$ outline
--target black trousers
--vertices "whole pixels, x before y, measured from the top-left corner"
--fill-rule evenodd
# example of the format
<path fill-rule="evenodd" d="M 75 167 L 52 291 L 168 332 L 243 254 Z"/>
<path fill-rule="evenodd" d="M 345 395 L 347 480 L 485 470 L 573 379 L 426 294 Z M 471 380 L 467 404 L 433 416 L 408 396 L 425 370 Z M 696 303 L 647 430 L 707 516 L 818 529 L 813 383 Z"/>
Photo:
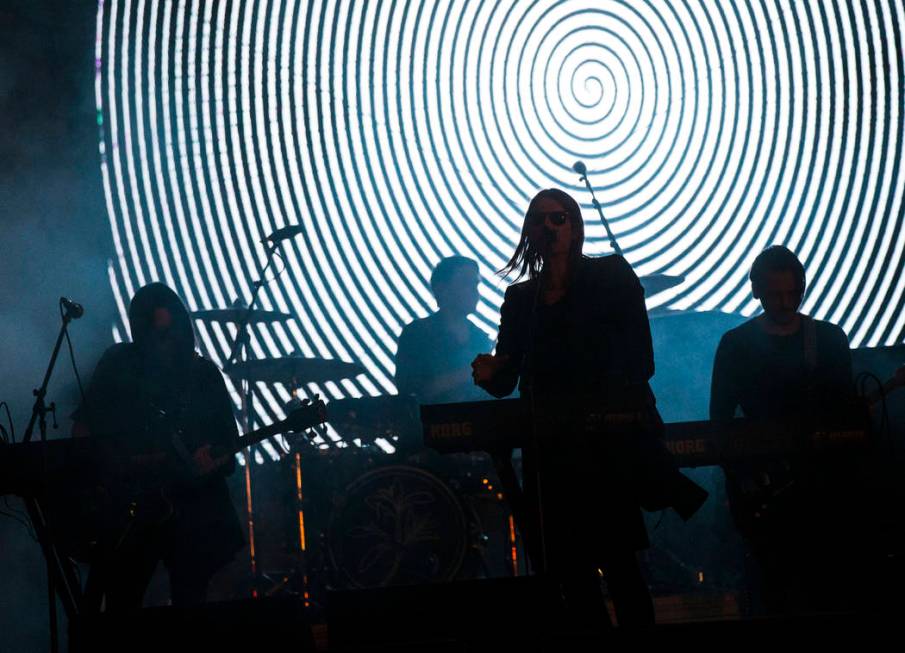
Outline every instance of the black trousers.
<path fill-rule="evenodd" d="M 165 532 L 141 538 L 132 538 L 100 551 L 91 565 L 85 591 L 87 605 L 91 609 L 100 610 L 103 604 L 106 611 L 117 611 L 137 609 L 141 607 L 150 581 L 159 563 L 163 562 L 168 572 L 170 584 L 171 603 L 175 606 L 188 606 L 205 602 L 209 583 L 216 569 L 174 547 Z"/>
<path fill-rule="evenodd" d="M 493 457 L 495 465 L 533 567 L 552 579 L 560 589 L 568 618 L 589 629 L 612 627 L 601 587 L 601 570 L 614 606 L 619 627 L 640 628 L 653 626 L 655 619 L 652 599 L 641 571 L 636 551 L 646 540 L 638 507 L 626 505 L 609 511 L 609 519 L 602 515 L 600 504 L 581 501 L 589 495 L 576 479 L 590 480 L 591 474 L 588 470 L 577 470 L 570 463 L 565 473 L 557 473 L 556 466 L 548 466 L 548 471 L 537 477 L 535 464 L 525 464 L 524 490 L 518 486 L 509 455 L 504 453 Z M 598 484 L 595 479 L 588 482 L 592 487 Z"/>
<path fill-rule="evenodd" d="M 614 606 L 617 622 L 620 628 L 633 629 L 653 627 L 655 620 L 653 602 L 639 565 L 635 551 L 626 550 L 609 554 L 603 557 L 601 570 Z M 580 626 L 592 630 L 608 628 L 612 626 L 601 588 L 601 576 L 597 568 L 561 566 L 551 569 L 551 574 L 560 587 L 567 612 L 566 616 Z"/>

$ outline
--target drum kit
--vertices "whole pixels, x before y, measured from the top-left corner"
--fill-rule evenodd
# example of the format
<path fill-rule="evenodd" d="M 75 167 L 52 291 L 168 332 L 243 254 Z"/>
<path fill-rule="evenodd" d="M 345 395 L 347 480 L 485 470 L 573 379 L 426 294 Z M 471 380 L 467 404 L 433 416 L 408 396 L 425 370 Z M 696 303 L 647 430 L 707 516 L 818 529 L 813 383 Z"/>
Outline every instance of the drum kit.
<path fill-rule="evenodd" d="M 256 470 L 260 483 L 253 493 L 265 519 L 283 519 L 269 511 L 292 513 L 304 510 L 305 551 L 298 552 L 313 601 L 318 587 L 359 588 L 512 573 L 509 513 L 495 483 L 495 473 L 487 455 L 459 456 L 453 461 L 423 449 L 417 401 L 404 395 L 332 399 L 327 405 L 329 432 L 319 431 L 312 437 L 294 439 L 296 449 L 273 448 L 285 454 L 277 466 L 287 467 L 286 473 L 269 474 Z M 352 379 L 366 371 L 359 363 L 295 355 L 241 360 L 223 367 L 236 386 L 245 385 L 243 412 L 246 425 L 253 426 L 253 384 L 288 387 L 293 398 L 285 406 L 290 410 L 310 385 Z M 202 322 L 246 326 L 290 321 L 292 314 L 238 307 L 194 311 L 191 317 Z M 271 485 L 275 476 L 281 484 L 293 483 L 305 476 L 305 499 L 299 506 L 291 498 L 296 494 Z M 262 524 L 259 537 L 272 532 L 298 543 L 300 534 Z M 287 580 L 285 571 L 267 569 L 265 560 L 256 573 L 261 587 L 268 575 Z M 279 591 L 302 591 L 298 582 L 281 582 Z M 258 551 L 267 551 L 272 543 L 258 542 Z"/>

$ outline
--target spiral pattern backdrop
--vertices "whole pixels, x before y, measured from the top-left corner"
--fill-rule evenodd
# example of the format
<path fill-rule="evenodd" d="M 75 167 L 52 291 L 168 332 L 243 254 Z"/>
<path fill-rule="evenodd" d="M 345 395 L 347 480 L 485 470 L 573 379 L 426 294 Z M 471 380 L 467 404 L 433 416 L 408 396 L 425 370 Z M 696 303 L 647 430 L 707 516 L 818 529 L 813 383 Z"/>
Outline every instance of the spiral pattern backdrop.
<path fill-rule="evenodd" d="M 174 286 L 192 309 L 224 306 L 237 297 L 249 298 L 264 255 L 260 238 L 285 225 L 302 224 L 306 234 L 284 244 L 282 273 L 264 290 L 262 307 L 294 312 L 297 321 L 254 329 L 254 356 L 302 355 L 362 361 L 368 374 L 319 389 L 331 396 L 392 393 L 394 339 L 404 324 L 433 310 L 428 280 L 432 266 L 442 257 L 459 253 L 479 260 L 482 278 L 477 324 L 493 335 L 505 282 L 494 275 L 514 250 L 527 202 L 540 187 L 563 187 L 584 207 L 590 255 L 609 252 L 605 233 L 571 164 L 582 159 L 626 256 L 638 273 L 685 274 L 685 283 L 651 298 L 648 306 L 749 313 L 757 309 L 747 286 L 747 272 L 754 255 L 769 244 L 783 243 L 799 254 L 810 276 L 804 311 L 841 324 L 855 345 L 893 344 L 905 337 L 903 191 L 903 4 L 900 0 L 590 1 L 356 0 L 296 2 L 277 0 L 100 0 L 97 16 L 96 93 L 104 190 L 117 253 L 108 274 L 122 311 L 135 287 L 157 278 Z M 232 331 L 201 324 L 200 345 L 215 361 L 225 359 Z M 263 419 L 278 413 L 284 390 L 260 387 Z"/>

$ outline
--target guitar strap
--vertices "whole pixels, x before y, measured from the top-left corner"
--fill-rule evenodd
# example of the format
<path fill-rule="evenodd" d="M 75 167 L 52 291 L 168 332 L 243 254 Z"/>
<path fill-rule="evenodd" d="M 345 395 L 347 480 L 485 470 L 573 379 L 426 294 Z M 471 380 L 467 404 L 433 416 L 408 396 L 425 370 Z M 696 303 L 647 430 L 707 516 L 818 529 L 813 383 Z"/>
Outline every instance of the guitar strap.
<path fill-rule="evenodd" d="M 157 416 L 165 416 L 166 428 L 170 443 L 177 447 L 177 453 L 183 457 L 183 452 L 176 444 L 178 437 L 172 437 L 182 431 L 185 425 L 185 420 L 189 407 L 193 403 L 194 395 L 197 389 L 197 366 L 192 359 L 184 373 L 178 375 L 169 382 L 170 386 L 164 393 L 164 397 L 160 397 L 160 388 L 148 379 L 143 377 L 140 390 L 141 404 L 146 412 L 144 419 L 145 428 L 151 428 Z M 158 398 L 163 398 L 162 406 L 158 406 Z M 165 442 L 159 441 L 153 444 L 164 446 Z M 166 412 L 161 411 L 163 407 Z"/>
<path fill-rule="evenodd" d="M 816 322 L 810 317 L 805 315 L 801 315 L 801 320 L 803 332 L 803 343 L 805 364 L 806 384 L 806 400 L 810 410 L 816 410 L 817 398 L 816 382 L 818 357 L 816 333 Z"/>
<path fill-rule="evenodd" d="M 193 401 L 193 396 L 195 392 L 197 384 L 197 371 L 198 367 L 193 358 L 189 366 L 188 374 L 186 376 L 186 385 L 179 394 L 176 404 L 176 418 L 174 422 L 174 427 L 170 435 L 172 445 L 178 456 L 186 463 L 190 463 L 192 459 L 192 452 L 188 450 L 181 436 L 185 425 L 185 420 L 189 407 Z"/>

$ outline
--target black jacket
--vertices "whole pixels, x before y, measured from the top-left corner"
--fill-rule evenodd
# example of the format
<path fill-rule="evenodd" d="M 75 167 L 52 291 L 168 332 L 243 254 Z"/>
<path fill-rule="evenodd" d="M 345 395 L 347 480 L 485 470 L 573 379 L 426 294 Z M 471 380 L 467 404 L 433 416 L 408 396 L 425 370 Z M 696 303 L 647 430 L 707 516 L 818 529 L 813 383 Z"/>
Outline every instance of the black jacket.
<path fill-rule="evenodd" d="M 553 406 L 553 410 L 571 410 L 574 404 L 650 410 L 655 415 L 654 399 L 647 382 L 654 372 L 652 343 L 642 288 L 634 272 L 622 256 L 583 259 L 565 296 L 553 306 L 541 305 L 537 278 L 508 287 L 502 308 L 496 355 L 509 356 L 507 365 L 484 388 L 497 397 L 507 396 L 518 384 L 523 397 L 534 391 L 535 405 Z M 538 490 L 536 481 L 538 468 L 543 479 L 543 504 L 548 562 L 556 569 L 604 564 L 610 552 L 641 549 L 649 544 L 640 511 L 637 489 L 637 437 L 601 437 L 590 443 L 581 431 L 555 429 L 540 434 L 540 450 L 523 449 L 525 506 L 536 506 Z M 537 556 L 535 509 L 525 508 L 523 530 L 533 557 Z"/>
<path fill-rule="evenodd" d="M 171 449 L 171 432 L 181 430 L 181 440 L 189 453 L 206 444 L 230 446 L 237 442 L 238 434 L 231 401 L 222 375 L 215 365 L 194 352 L 194 337 L 188 312 L 177 295 L 163 284 L 155 283 L 141 288 L 131 302 L 129 316 L 133 342 L 115 344 L 106 351 L 99 362 L 86 393 L 85 403 L 73 417 L 86 427 L 91 436 L 103 438 L 112 449 L 126 457 Z M 224 477 L 233 471 L 235 463 L 231 460 L 228 465 L 215 472 L 194 488 L 178 496 L 175 516 L 162 528 L 162 556 L 170 562 L 214 569 L 228 561 L 244 544 L 244 537 Z M 172 317 L 172 329 L 180 352 L 177 367 L 155 371 L 147 345 L 155 310 L 159 307 L 168 309 Z"/>
<path fill-rule="evenodd" d="M 653 404 L 653 398 L 647 382 L 654 374 L 653 349 L 643 290 L 638 278 L 622 256 L 583 259 L 565 296 L 554 307 L 543 306 L 539 299 L 537 278 L 510 286 L 505 293 L 496 354 L 510 357 L 508 363 L 484 389 L 499 398 L 510 394 L 518 383 L 522 394 L 534 387 L 537 397 L 566 396 L 604 402 L 618 402 L 623 398 Z"/>

